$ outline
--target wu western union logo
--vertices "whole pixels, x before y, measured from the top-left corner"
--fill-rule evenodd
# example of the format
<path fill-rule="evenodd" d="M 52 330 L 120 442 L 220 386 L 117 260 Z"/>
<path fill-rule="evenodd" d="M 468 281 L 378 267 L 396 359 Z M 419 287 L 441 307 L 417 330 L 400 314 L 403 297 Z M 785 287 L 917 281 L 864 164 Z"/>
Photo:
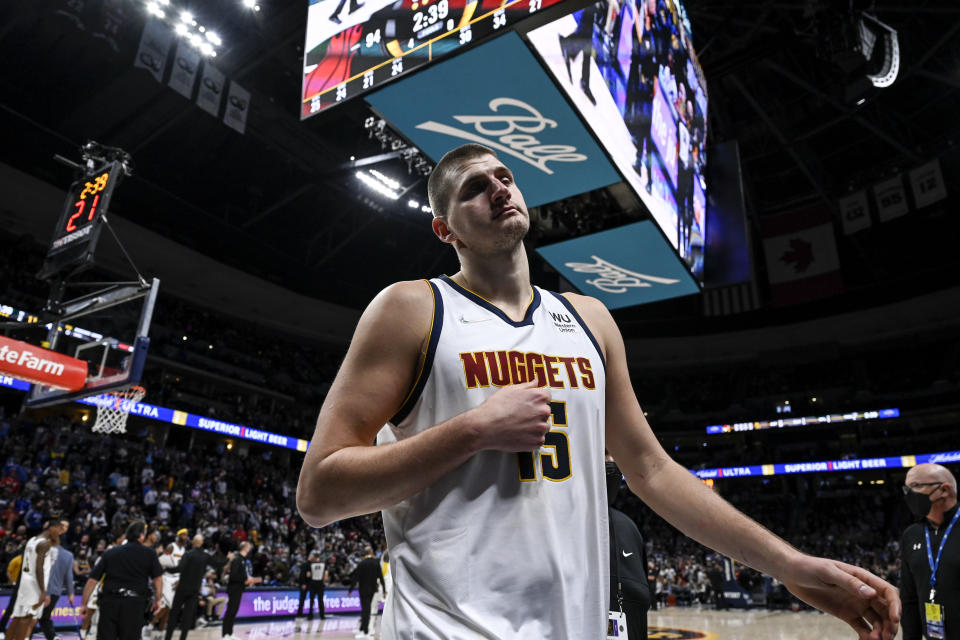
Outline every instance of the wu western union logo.
<path fill-rule="evenodd" d="M 596 388 L 595 379 L 590 360 L 584 357 L 556 356 L 537 353 L 499 350 L 467 352 L 459 354 L 463 367 L 467 389 L 492 386 L 504 386 L 523 383 L 535 379 L 540 387 L 548 387 L 553 389 L 578 388 L 582 387 L 591 390 Z"/>

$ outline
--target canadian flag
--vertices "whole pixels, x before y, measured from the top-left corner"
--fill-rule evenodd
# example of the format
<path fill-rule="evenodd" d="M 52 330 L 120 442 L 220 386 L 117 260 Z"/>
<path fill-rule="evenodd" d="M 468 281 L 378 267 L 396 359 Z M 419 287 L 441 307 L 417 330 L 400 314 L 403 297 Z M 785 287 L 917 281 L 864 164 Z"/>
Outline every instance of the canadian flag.
<path fill-rule="evenodd" d="M 838 294 L 844 290 L 831 213 L 826 207 L 816 207 L 767 217 L 760 220 L 768 278 L 770 284 L 773 304 L 779 306 L 801 303 Z"/>

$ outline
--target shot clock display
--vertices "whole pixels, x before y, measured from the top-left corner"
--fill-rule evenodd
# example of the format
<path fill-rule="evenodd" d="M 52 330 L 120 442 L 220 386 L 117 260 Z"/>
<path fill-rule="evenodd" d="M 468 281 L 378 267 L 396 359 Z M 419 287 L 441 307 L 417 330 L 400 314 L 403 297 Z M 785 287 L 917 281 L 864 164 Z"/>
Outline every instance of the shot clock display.
<path fill-rule="evenodd" d="M 301 118 L 304 119 L 340 102 L 366 92 L 389 80 L 459 48 L 478 41 L 486 36 L 509 27 L 526 17 L 562 0 L 310 0 L 307 25 L 302 90 Z"/>
<path fill-rule="evenodd" d="M 90 262 L 98 239 L 103 213 L 107 211 L 112 193 L 123 172 L 121 163 L 115 161 L 103 164 L 73 183 L 67 193 L 67 198 L 44 263 L 37 277 L 46 279 L 61 272 Z"/>

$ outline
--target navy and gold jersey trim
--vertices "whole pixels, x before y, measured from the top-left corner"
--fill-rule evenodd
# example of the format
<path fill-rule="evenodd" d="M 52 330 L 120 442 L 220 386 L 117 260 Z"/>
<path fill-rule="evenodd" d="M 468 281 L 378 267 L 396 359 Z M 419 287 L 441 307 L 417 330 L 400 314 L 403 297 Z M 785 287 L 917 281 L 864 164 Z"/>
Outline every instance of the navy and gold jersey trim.
<path fill-rule="evenodd" d="M 572 303 L 560 293 L 550 291 L 550 293 L 562 303 L 569 311 L 583 329 L 595 348 L 597 352 L 605 372 L 606 368 L 604 354 L 600 347 L 598 342 L 588 326 L 577 311 Z"/>
<path fill-rule="evenodd" d="M 409 415 L 422 393 L 430 373 L 437 349 L 443 324 L 443 300 L 438 288 L 432 281 L 424 280 L 430 285 L 433 296 L 433 312 L 427 349 L 420 368 L 410 391 L 398 411 L 390 420 L 391 424 L 398 425 Z"/>
<path fill-rule="evenodd" d="M 449 285 L 456 291 L 476 304 L 486 309 L 511 326 L 516 327 L 521 327 L 528 326 L 533 324 L 533 314 L 540 305 L 541 301 L 540 294 L 536 287 L 531 287 L 532 292 L 531 299 L 523 318 L 519 321 L 514 321 L 498 307 L 491 302 L 466 288 L 461 286 L 446 275 L 441 275 L 441 279 Z"/>

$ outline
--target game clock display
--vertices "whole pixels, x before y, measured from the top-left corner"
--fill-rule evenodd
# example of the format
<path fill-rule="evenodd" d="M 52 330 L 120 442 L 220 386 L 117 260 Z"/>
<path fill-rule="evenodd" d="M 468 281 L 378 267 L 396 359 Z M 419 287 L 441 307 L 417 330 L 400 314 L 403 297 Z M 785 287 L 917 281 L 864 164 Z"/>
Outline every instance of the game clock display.
<path fill-rule="evenodd" d="M 107 211 L 114 188 L 122 174 L 123 170 L 119 162 L 109 162 L 91 171 L 71 185 L 47 255 L 38 277 L 46 279 L 63 271 L 89 262 L 95 249 L 103 214 Z"/>
<path fill-rule="evenodd" d="M 366 92 L 389 80 L 453 51 L 502 30 L 547 7 L 557 4 L 562 0 L 311 0 L 308 12 L 302 90 L 301 119 L 306 118 L 345 100 Z"/>

